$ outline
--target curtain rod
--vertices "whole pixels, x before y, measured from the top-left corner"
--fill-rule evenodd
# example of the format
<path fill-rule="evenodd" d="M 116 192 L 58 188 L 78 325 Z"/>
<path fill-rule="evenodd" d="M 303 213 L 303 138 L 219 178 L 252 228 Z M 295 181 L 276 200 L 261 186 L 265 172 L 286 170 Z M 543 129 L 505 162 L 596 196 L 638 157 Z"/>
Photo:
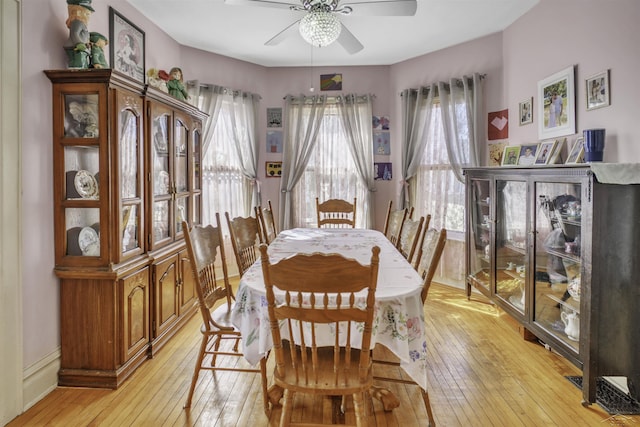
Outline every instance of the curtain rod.
<path fill-rule="evenodd" d="M 425 85 L 427 86 L 423 86 L 419 89 L 422 89 L 425 93 L 428 92 L 431 85 Z M 479 74 L 479 79 L 482 80 L 486 78 L 487 74 L 483 74 Z M 418 92 L 419 88 L 410 88 L 410 89 L 407 90 Z M 462 79 L 460 78 L 454 78 L 457 82 L 461 83 Z M 474 77 L 466 76 L 467 79 L 472 81 Z M 449 87 L 449 84 L 445 82 L 445 87 Z M 403 90 L 400 94 L 400 96 L 403 96 Z"/>
<path fill-rule="evenodd" d="M 311 102 L 318 97 L 326 97 L 327 102 L 332 103 L 337 102 L 340 98 L 347 97 L 352 97 L 352 95 L 337 95 L 333 96 L 325 95 L 313 95 L 309 96 L 304 96 L 306 102 Z M 357 100 L 364 100 L 368 97 L 375 99 L 377 95 L 373 94 L 367 95 L 356 95 Z M 289 95 L 283 96 L 283 100 L 290 96 L 295 100 L 299 100 L 300 97 Z"/>

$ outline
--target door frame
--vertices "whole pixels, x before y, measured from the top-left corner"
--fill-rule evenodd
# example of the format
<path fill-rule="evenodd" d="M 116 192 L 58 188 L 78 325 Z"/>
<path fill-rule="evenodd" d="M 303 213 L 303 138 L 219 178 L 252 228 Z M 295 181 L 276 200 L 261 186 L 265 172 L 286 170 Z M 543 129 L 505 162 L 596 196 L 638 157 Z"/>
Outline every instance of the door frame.
<path fill-rule="evenodd" d="M 0 425 L 4 425 L 21 413 L 23 408 L 23 355 L 22 276 L 21 272 L 22 260 L 21 221 L 22 199 L 20 191 L 21 185 L 21 107 L 21 0 L 0 0 L 0 94 L 2 92 L 0 112 L 0 292 L 0 340 L 2 344 L 0 352 L 0 400 Z"/>

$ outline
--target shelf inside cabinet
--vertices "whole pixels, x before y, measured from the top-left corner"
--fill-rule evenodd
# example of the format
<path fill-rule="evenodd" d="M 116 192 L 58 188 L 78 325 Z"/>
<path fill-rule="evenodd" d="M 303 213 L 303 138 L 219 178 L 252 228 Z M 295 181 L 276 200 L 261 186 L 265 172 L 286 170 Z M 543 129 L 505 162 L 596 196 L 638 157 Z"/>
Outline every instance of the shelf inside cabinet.
<path fill-rule="evenodd" d="M 552 294 L 545 294 L 545 296 L 551 299 L 556 302 L 562 306 L 566 307 L 571 310 L 577 313 L 578 314 L 580 313 L 580 309 L 579 305 L 577 306 L 571 303 L 567 300 L 563 300 Z"/>
<path fill-rule="evenodd" d="M 526 255 L 526 251 L 524 247 L 522 247 L 522 248 L 515 245 L 511 242 L 507 242 L 502 246 L 505 248 L 513 251 L 518 253 L 522 255 Z"/>

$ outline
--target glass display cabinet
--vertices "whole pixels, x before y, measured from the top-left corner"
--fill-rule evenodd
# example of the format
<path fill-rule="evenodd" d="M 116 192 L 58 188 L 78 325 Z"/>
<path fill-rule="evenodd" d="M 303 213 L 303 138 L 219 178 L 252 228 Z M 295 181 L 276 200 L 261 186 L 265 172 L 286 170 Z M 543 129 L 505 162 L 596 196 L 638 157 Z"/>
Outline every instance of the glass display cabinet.
<path fill-rule="evenodd" d="M 149 97 L 144 86 L 107 69 L 85 70 L 48 70 L 44 72 L 52 83 L 53 121 L 53 182 L 55 257 L 55 272 L 60 280 L 61 314 L 61 367 L 59 374 L 59 385 L 115 388 L 172 335 L 195 311 L 195 295 L 179 223 L 184 219 L 191 223 L 200 221 L 200 190 L 199 175 L 201 121 L 206 116 L 190 105 L 161 94 L 155 100 L 159 110 L 170 111 L 165 127 L 154 126 L 160 133 L 156 139 L 151 137 L 146 109 Z M 159 298 L 153 285 L 156 281 L 156 267 L 169 259 L 176 260 L 175 274 L 162 278 L 164 295 L 171 295 L 172 299 Z M 174 303 L 173 317 L 164 327 L 161 338 L 155 331 L 163 311 L 157 307 L 166 307 Z M 184 125 L 182 130 L 173 122 L 175 116 Z"/>
<path fill-rule="evenodd" d="M 542 341 L 583 370 L 583 404 L 595 403 L 596 378 L 610 376 L 626 376 L 629 394 L 637 400 L 640 389 L 640 366 L 636 357 L 640 352 L 640 334 L 637 325 L 640 320 L 640 311 L 636 308 L 640 292 L 640 265 L 635 258 L 640 251 L 640 225 L 633 207 L 640 205 L 640 183 L 623 182 L 630 174 L 615 182 L 599 182 L 598 173 L 607 178 L 614 175 L 619 165 L 592 165 L 579 164 L 548 167 L 502 167 L 465 169 L 466 189 L 466 289 L 469 298 L 475 288 L 522 324 L 521 332 L 525 338 Z M 640 164 L 634 171 L 640 175 Z"/>

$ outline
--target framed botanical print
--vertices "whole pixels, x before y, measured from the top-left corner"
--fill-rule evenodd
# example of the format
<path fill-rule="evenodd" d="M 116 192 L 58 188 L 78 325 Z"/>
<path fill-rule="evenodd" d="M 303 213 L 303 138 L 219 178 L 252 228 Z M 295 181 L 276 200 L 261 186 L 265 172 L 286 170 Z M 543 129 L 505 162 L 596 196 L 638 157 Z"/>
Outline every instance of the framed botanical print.
<path fill-rule="evenodd" d="M 141 83 L 145 83 L 145 33 L 139 28 L 110 6 L 109 11 L 110 43 L 109 42 L 111 62 L 113 70 L 126 75 Z"/>
<path fill-rule="evenodd" d="M 538 95 L 537 110 L 539 137 L 540 140 L 554 138 L 560 136 L 571 135 L 576 133 L 575 117 L 575 97 L 574 78 L 575 70 L 573 65 L 538 82 Z"/>

